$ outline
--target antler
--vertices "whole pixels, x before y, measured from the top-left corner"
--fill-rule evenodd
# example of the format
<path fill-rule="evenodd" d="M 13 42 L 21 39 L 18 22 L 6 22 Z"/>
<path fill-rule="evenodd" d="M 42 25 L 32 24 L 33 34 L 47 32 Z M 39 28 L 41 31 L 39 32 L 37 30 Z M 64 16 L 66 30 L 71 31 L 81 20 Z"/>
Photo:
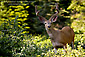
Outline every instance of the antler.
<path fill-rule="evenodd" d="M 39 15 L 40 9 L 38 12 L 37 9 L 37 4 L 35 7 L 36 16 L 38 16 L 40 20 L 40 21 L 44 21 L 47 20 L 43 17 Z"/>
<path fill-rule="evenodd" d="M 59 14 L 58 3 L 55 3 L 56 7 L 56 11 L 57 9 L 56 13 L 51 16 L 49 20 L 50 20 L 54 17 L 57 16 L 58 12 Z"/>
<path fill-rule="evenodd" d="M 35 9 L 36 15 L 37 17 L 40 11 L 37 11 L 37 5 L 35 5 Z"/>

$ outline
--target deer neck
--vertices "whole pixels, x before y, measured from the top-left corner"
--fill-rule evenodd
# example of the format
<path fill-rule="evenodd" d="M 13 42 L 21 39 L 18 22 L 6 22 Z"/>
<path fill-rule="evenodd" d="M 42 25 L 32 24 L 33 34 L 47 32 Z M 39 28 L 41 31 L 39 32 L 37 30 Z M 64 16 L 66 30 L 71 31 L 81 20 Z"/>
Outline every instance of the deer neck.
<path fill-rule="evenodd" d="M 48 34 L 52 34 L 54 30 L 54 28 L 51 28 L 46 30 Z"/>
<path fill-rule="evenodd" d="M 54 35 L 53 33 L 55 33 L 55 31 L 54 27 L 49 28 L 51 29 L 46 29 L 47 32 L 51 39 L 53 39 Z"/>

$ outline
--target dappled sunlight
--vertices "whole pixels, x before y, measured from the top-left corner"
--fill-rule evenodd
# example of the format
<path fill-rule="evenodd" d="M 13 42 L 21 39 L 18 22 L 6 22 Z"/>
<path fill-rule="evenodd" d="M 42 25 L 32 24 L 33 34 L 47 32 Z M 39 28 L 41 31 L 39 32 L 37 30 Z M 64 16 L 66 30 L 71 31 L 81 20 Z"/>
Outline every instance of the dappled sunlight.
<path fill-rule="evenodd" d="M 25 1 L 1 1 L 0 4 L 0 57 L 85 57 L 85 9 L 84 4 L 85 6 L 84 0 L 68 0 L 70 1 L 62 0 L 58 0 L 54 1 L 48 0 L 44 1 L 42 0 L 36 1 L 38 0 L 31 1 L 27 1 L 27 0 Z M 74 49 L 72 49 L 71 44 L 70 46 L 67 42 L 67 49 L 59 48 L 57 50 L 55 54 L 55 48 L 54 50 L 53 46 L 51 42 L 51 39 L 46 32 L 44 25 L 39 21 L 38 17 L 36 17 L 35 9 L 34 9 L 36 4 L 37 5 L 39 10 L 40 10 L 41 13 L 39 14 L 41 15 L 47 19 L 49 19 L 50 16 L 54 14 L 55 11 L 56 13 L 55 5 L 54 5 L 56 2 L 59 3 L 59 13 L 57 18 L 58 18 L 54 24 L 52 24 L 57 26 L 55 26 L 56 28 L 54 29 L 61 29 L 63 27 L 68 25 L 69 26 L 72 28 L 73 28 L 75 34 L 74 41 Z M 66 29 L 65 33 L 67 31 Z M 50 35 L 52 36 L 51 33 Z"/>

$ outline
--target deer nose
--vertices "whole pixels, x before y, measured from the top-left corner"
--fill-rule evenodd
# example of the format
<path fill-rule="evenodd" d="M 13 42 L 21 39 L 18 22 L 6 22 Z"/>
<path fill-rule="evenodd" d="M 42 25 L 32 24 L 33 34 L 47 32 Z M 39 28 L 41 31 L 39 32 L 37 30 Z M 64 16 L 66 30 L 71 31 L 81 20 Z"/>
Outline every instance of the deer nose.
<path fill-rule="evenodd" d="M 49 29 L 51 26 L 48 26 Z"/>

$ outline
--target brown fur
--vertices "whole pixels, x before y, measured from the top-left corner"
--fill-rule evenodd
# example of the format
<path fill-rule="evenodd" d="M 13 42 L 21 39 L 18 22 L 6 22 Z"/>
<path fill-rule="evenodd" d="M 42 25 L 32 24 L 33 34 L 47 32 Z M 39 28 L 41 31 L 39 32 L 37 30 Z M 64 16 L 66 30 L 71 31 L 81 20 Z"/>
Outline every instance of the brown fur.
<path fill-rule="evenodd" d="M 50 21 L 45 21 L 46 25 L 45 23 L 45 27 L 49 36 L 50 36 L 52 44 L 53 44 L 53 46 L 57 48 L 59 46 L 65 46 L 66 48 L 66 44 L 69 43 L 69 45 L 72 41 L 74 46 L 74 37 L 75 35 L 73 29 L 67 26 L 62 28 L 61 30 L 55 29 L 52 27 Z M 48 23 L 51 27 L 49 30 L 48 27 Z M 74 48 L 74 47 L 75 46 L 71 47 Z M 46 24 L 46 22 L 47 22 L 47 23 Z"/>

